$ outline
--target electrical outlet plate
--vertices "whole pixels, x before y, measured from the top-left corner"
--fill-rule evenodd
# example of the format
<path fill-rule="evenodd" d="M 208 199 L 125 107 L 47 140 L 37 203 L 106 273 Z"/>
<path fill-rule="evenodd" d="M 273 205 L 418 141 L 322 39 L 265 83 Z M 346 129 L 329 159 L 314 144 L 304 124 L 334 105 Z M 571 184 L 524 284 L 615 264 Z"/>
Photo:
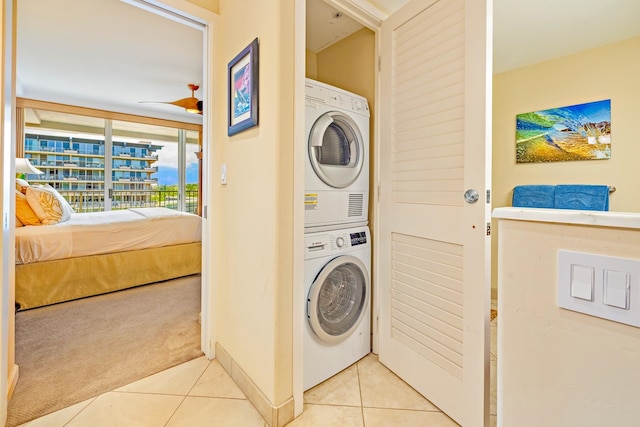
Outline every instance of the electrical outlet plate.
<path fill-rule="evenodd" d="M 557 301 L 561 308 L 634 326 L 640 328 L 640 260 L 569 251 L 559 250 L 558 257 Z M 585 297 L 585 291 L 588 287 L 591 280 L 593 292 L 591 300 Z M 594 271 L 591 279 L 586 272 Z"/>

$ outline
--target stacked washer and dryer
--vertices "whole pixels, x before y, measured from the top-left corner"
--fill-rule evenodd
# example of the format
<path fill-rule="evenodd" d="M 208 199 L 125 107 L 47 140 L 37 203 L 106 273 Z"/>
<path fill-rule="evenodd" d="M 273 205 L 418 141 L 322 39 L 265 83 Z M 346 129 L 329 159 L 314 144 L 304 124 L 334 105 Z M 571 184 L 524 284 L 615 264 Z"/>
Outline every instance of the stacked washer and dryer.
<path fill-rule="evenodd" d="M 303 346 L 303 389 L 307 390 L 343 370 L 368 354 L 370 350 L 371 260 L 371 245 L 368 224 L 369 165 L 369 110 L 366 98 L 307 78 L 306 83 L 306 134 L 307 156 L 305 172 L 305 331 Z"/>

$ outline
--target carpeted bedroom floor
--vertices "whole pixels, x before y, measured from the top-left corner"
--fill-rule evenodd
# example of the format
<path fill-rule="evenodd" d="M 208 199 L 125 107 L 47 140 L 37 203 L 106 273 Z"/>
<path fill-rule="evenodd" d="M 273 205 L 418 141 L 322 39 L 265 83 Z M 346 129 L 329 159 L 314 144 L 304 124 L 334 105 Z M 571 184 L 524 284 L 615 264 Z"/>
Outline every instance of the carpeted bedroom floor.
<path fill-rule="evenodd" d="M 46 414 L 93 397 L 202 355 L 200 348 L 200 274 L 94 297 L 16 313 L 16 362 L 19 367 L 19 380 L 8 407 L 8 426 L 16 426 Z"/>

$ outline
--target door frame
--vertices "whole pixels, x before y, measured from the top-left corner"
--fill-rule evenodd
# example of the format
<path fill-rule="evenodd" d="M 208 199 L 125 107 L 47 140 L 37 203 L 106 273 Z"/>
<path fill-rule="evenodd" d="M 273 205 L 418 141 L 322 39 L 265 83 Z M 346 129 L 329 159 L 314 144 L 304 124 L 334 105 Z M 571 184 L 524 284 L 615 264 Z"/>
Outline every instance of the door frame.
<path fill-rule="evenodd" d="M 209 106 L 208 113 L 203 116 L 203 148 L 202 179 L 204 184 L 202 193 L 203 207 L 211 206 L 216 189 L 210 179 L 210 169 L 213 164 L 213 138 L 219 125 L 212 118 L 222 116 L 218 113 L 219 103 L 213 101 L 218 99 L 219 93 L 217 58 L 213 48 L 217 37 L 219 15 L 196 5 L 186 0 L 145 0 L 145 2 L 169 11 L 176 15 L 200 22 L 204 25 L 203 34 L 203 85 L 206 89 L 203 95 L 203 102 Z M 13 359 L 11 379 L 9 375 L 9 353 L 15 351 L 15 324 L 11 320 L 10 301 L 13 297 L 12 290 L 14 285 L 15 235 L 10 215 L 15 215 L 15 204 L 13 195 L 14 179 L 3 179 L 0 191 L 2 195 L 2 245 L 0 246 L 2 287 L 0 294 L 0 425 L 5 425 L 7 418 L 8 393 L 11 381 L 17 380 L 17 367 Z M 16 40 L 16 0 L 4 0 L 0 12 L 2 35 L 2 67 L 1 71 L 2 97 L 0 109 L 2 113 L 2 121 L 0 125 L 0 159 L 1 169 L 4 177 L 14 177 L 15 138 L 16 84 L 15 60 Z M 201 348 L 207 358 L 212 360 L 215 356 L 215 344 L 217 336 L 217 319 L 214 313 L 216 298 L 217 283 L 211 272 L 217 265 L 212 244 L 215 239 L 216 231 L 209 219 L 204 215 L 202 230 L 202 249 Z"/>
<path fill-rule="evenodd" d="M 374 162 L 370 164 L 370 172 L 373 177 L 374 186 L 369 190 L 372 203 L 372 209 L 375 213 L 374 220 L 370 224 L 371 229 L 375 231 L 372 252 L 372 261 L 374 266 L 379 266 L 380 253 L 379 248 L 379 229 L 380 207 L 379 201 L 380 177 L 380 147 L 381 143 L 380 132 L 380 113 L 379 102 L 381 89 L 380 72 L 381 38 L 381 30 L 382 22 L 389 16 L 364 0 L 323 0 L 329 4 L 374 32 L 375 42 L 375 56 L 377 65 L 374 70 L 375 90 L 373 123 L 374 135 L 371 145 L 374 149 L 376 154 Z M 380 276 L 378 268 L 373 268 L 371 274 L 373 290 L 372 319 L 371 329 L 372 333 L 372 350 L 376 355 L 379 350 L 379 326 L 378 322 L 380 309 L 379 300 L 380 296 L 379 289 Z M 490 339 L 488 317 L 485 327 L 485 339 Z M 486 371 L 487 382 L 486 386 L 487 390 L 485 398 L 489 398 L 488 387 L 489 375 Z M 487 205 L 486 210 L 490 210 L 490 205 Z M 491 104 L 485 108 L 491 109 Z M 487 172 L 490 179 L 490 171 Z M 491 45 L 486 48 L 491 49 Z"/>

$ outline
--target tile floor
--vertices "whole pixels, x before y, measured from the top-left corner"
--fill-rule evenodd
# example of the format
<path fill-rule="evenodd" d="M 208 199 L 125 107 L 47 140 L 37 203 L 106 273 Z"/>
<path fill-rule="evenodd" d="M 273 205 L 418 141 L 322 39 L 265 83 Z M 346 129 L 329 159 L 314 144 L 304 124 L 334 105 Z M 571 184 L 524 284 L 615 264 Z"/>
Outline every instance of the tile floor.
<path fill-rule="evenodd" d="M 128 427 L 175 426 L 212 426 L 267 427 L 266 423 L 219 364 L 202 357 L 22 425 L 28 427 L 124 426 Z M 458 425 L 381 364 L 375 355 L 370 354 L 356 364 L 308 391 L 304 395 L 304 413 L 287 426 L 294 427 L 321 426 L 363 426 L 370 427 L 400 425 L 407 426 L 445 427 Z M 491 426 L 496 426 L 496 378 L 497 360 L 496 353 L 497 319 L 491 321 Z"/>

